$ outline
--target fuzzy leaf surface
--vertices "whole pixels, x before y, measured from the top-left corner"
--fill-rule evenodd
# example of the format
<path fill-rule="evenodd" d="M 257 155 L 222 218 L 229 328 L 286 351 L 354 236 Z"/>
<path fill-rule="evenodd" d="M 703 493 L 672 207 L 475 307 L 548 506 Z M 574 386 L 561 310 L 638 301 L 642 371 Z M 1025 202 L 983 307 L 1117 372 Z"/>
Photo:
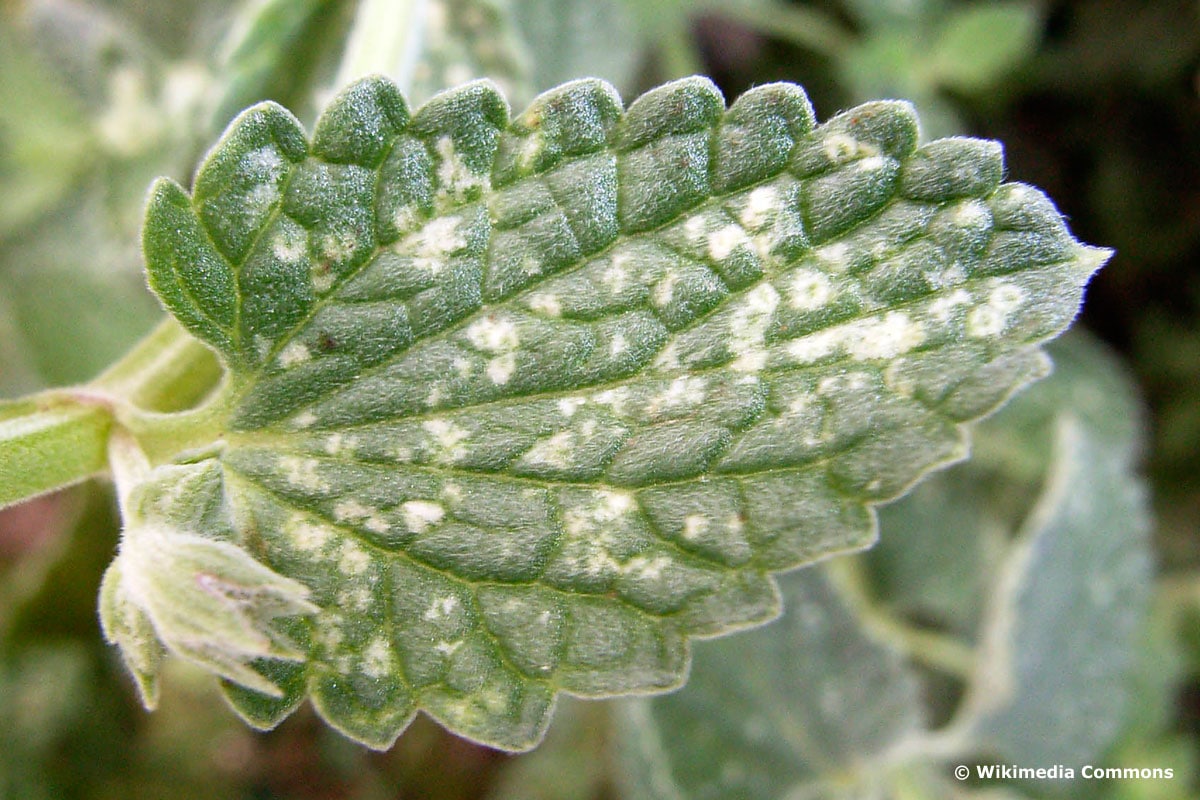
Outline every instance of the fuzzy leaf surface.
<path fill-rule="evenodd" d="M 1002 155 L 996 143 L 956 138 L 920 145 L 912 107 L 895 101 L 861 105 L 817 127 L 803 90 L 785 83 L 758 87 L 728 108 L 710 81 L 690 78 L 652 91 L 624 109 L 613 88 L 593 79 L 563 85 L 511 120 L 506 101 L 485 81 L 440 94 L 413 113 L 389 81 L 369 78 L 344 90 L 318 122 L 311 140 L 289 113 L 268 103 L 243 112 L 201 165 L 190 194 L 167 180 L 155 185 L 143 238 L 151 285 L 184 326 L 219 352 L 230 370 L 223 432 L 212 450 L 241 546 L 312 591 L 306 663 L 260 662 L 282 699 L 231 686 L 231 701 L 254 725 L 273 726 L 307 696 L 334 727 L 373 747 L 387 747 L 419 709 L 471 739 L 508 749 L 527 749 L 539 740 L 558 691 L 591 697 L 667 690 L 682 682 L 690 640 L 762 623 L 779 613 L 773 573 L 868 545 L 876 535 L 872 505 L 897 496 L 928 471 L 965 454 L 963 423 L 988 412 L 1045 369 L 1037 345 L 1070 324 L 1089 276 L 1107 254 L 1075 243 L 1050 201 L 1031 187 L 1002 183 Z"/>
<path fill-rule="evenodd" d="M 738 638 L 699 644 L 690 684 L 680 691 L 661 698 L 628 701 L 620 707 L 619 754 L 626 798 L 641 800 L 709 799 L 737 797 L 749 800 L 832 796 L 833 775 L 850 776 L 902 739 L 923 729 L 917 679 L 898 651 L 869 635 L 852 609 L 843 601 L 825 569 L 817 567 L 780 578 L 787 612 L 777 623 Z"/>
<path fill-rule="evenodd" d="M 1026 463 L 1011 457 L 1010 480 L 1045 459 L 1043 483 L 999 574 L 982 631 L 983 652 L 969 702 L 975 733 L 983 748 L 1015 762 L 1036 753 L 1054 763 L 1088 763 L 1104 756 L 1133 712 L 1132 679 L 1141 650 L 1153 585 L 1149 513 L 1145 488 L 1136 471 L 1142 433 L 1140 409 L 1128 379 L 1096 344 L 1068 337 L 1054 345 L 1056 372 L 1043 391 L 1031 392 L 998 416 L 1022 437 Z M 981 443 L 982 458 L 995 461 L 994 437 Z"/>

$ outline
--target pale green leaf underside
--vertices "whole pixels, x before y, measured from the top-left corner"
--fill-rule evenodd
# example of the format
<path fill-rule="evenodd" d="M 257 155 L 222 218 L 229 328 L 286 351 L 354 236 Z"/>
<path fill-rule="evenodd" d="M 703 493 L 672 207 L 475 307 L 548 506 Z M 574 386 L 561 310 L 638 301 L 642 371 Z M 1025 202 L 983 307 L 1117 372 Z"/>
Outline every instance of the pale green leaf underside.
<path fill-rule="evenodd" d="M 623 109 L 613 89 L 600 81 L 578 81 L 545 94 L 515 121 L 490 83 L 476 83 L 439 95 L 412 115 L 391 83 L 371 78 L 345 90 L 318 123 L 311 144 L 288 112 L 267 103 L 244 112 L 202 164 L 191 196 L 165 180 L 151 194 L 144 241 L 151 284 L 185 326 L 224 355 L 237 399 L 218 458 L 244 544 L 277 571 L 308 585 L 322 611 L 312 622 L 309 662 L 261 666 L 288 694 L 282 702 L 232 688 L 233 703 L 256 724 L 273 725 L 308 694 L 331 724 L 372 747 L 388 746 L 419 709 L 471 739 L 515 750 L 537 742 L 557 691 L 593 697 L 677 686 L 687 669 L 687 640 L 764 622 L 779 610 L 771 573 L 869 544 L 875 534 L 871 504 L 896 496 L 927 471 L 965 453 L 961 424 L 988 412 L 1045 368 L 1036 345 L 1070 324 L 1087 278 L 1105 256 L 1074 242 L 1049 200 L 1025 185 L 1001 185 L 1002 157 L 997 144 L 957 138 L 919 146 L 912 107 L 892 102 L 865 104 L 816 127 L 804 92 L 786 83 L 755 88 L 727 110 L 717 90 L 703 78 L 670 83 Z"/>
<path fill-rule="evenodd" d="M 919 734 L 924 728 L 917 678 L 894 649 L 870 636 L 825 569 L 817 568 L 781 577 L 786 614 L 770 627 L 733 639 L 699 645 L 693 673 L 685 689 L 665 697 L 628 701 L 618 710 L 618 770 L 627 800 L 666 800 L 716 798 L 751 800 L 804 797 L 858 796 L 856 784 L 898 741 Z M 845 795 L 832 792 L 831 784 L 845 785 Z"/>

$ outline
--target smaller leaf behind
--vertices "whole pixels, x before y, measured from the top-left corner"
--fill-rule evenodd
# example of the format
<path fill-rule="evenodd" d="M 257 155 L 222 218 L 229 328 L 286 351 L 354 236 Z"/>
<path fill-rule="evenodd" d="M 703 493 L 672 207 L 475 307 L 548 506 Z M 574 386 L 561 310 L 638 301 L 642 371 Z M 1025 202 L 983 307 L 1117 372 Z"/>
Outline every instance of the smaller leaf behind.
<path fill-rule="evenodd" d="M 835 796 L 832 786 L 868 776 L 872 762 L 905 737 L 918 733 L 923 725 L 916 678 L 895 649 L 871 637 L 821 567 L 780 578 L 787 614 L 767 628 L 732 639 L 698 645 L 690 684 L 675 694 L 651 700 L 632 700 L 619 707 L 617 744 L 626 800 L 739 797 L 748 800 Z"/>

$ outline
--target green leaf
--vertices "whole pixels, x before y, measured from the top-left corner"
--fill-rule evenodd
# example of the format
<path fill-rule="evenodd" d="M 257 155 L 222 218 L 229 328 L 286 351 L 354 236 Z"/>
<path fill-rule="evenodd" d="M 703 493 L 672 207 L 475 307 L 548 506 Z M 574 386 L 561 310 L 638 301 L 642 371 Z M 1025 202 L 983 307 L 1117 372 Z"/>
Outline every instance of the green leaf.
<path fill-rule="evenodd" d="M 509 760 L 501 769 L 491 789 L 486 795 L 487 800 L 590 800 L 604 795 L 605 789 L 611 782 L 610 774 L 612 766 L 606 755 L 611 730 L 610 715 L 611 704 L 587 702 L 565 698 L 556 705 L 554 722 L 536 751 Z"/>
<path fill-rule="evenodd" d="M 1085 764 L 1099 757 L 1116 738 L 1127 713 L 1140 627 L 1148 610 L 1151 570 L 1146 543 L 1149 527 L 1141 485 L 1129 479 L 1130 451 L 1112 447 L 1077 419 L 1065 414 L 1057 431 L 1054 462 L 1043 493 L 1024 528 L 1020 544 L 1009 560 L 987 631 L 971 703 L 974 733 L 984 749 L 1021 764 L 1044 758 L 1046 763 Z"/>
<path fill-rule="evenodd" d="M 618 737 L 621 773 L 627 782 L 623 796 L 631 800 L 738 797 L 747 799 L 832 796 L 832 784 L 843 784 L 846 796 L 856 796 L 847 785 L 855 774 L 868 775 L 882 768 L 882 755 L 903 738 L 916 734 L 923 725 L 916 678 L 893 649 L 865 634 L 860 619 L 841 599 L 825 570 L 819 568 L 785 576 L 780 581 L 787 613 L 773 625 L 750 634 L 698 646 L 689 686 L 663 698 L 630 701 L 621 707 Z"/>
<path fill-rule="evenodd" d="M 1013 2 L 979 3 L 956 7 L 949 13 L 928 54 L 928 70 L 935 83 L 968 93 L 981 91 L 988 88 L 1033 52 L 1039 32 L 1039 13 L 1034 4 L 1017 0 Z"/>
<path fill-rule="evenodd" d="M 548 89 L 580 75 L 595 76 L 620 87 L 631 85 L 641 56 L 641 35 L 626 4 L 619 0 L 517 0 L 512 7 L 513 22 L 531 57 L 532 82 L 537 89 Z"/>
<path fill-rule="evenodd" d="M 311 88 L 315 74 L 319 74 L 329 53 L 342 43 L 345 35 L 343 4 L 314 0 L 246 0 L 231 19 L 228 32 L 218 51 L 218 64 L 222 88 L 220 103 L 213 117 L 223 123 L 251 103 L 267 96 L 280 101 L 290 97 L 300 102 L 312 95 Z"/>
<path fill-rule="evenodd" d="M 440 95 L 411 114 L 392 83 L 371 78 L 348 87 L 321 117 L 310 145 L 296 121 L 276 105 L 258 105 L 241 115 L 199 168 L 192 197 L 165 181 L 151 194 L 144 239 L 150 283 L 185 326 L 220 352 L 232 374 L 214 408 L 224 409 L 219 439 L 199 442 L 182 459 L 217 464 L 236 544 L 306 589 L 319 611 L 304 622 L 307 661 L 259 660 L 252 664 L 284 697 L 233 686 L 230 700 L 255 726 L 275 725 L 308 694 L 331 725 L 372 747 L 387 748 L 419 709 L 468 738 L 511 750 L 536 744 L 558 691 L 591 697 L 674 688 L 688 670 L 688 640 L 765 622 L 780 608 L 772 573 L 872 543 L 874 506 L 966 451 L 962 423 L 989 412 L 1045 368 L 1037 345 L 1070 324 L 1089 275 L 1108 255 L 1074 242 L 1050 201 L 1029 186 L 1002 184 L 999 145 L 960 138 L 918 146 L 916 118 L 904 102 L 867 103 L 818 126 L 800 88 L 777 83 L 750 91 L 727 110 L 714 85 L 699 77 L 665 85 L 623 109 L 612 87 L 595 80 L 572 82 L 542 96 L 516 120 L 490 83 L 473 83 Z M 171 524 L 203 536 L 185 515 Z"/>
<path fill-rule="evenodd" d="M 407 93 L 415 102 L 423 102 L 444 89 L 486 76 L 493 81 L 515 102 L 526 102 L 533 97 L 532 77 L 542 53 L 530 50 L 526 42 L 526 32 L 520 28 L 518 15 L 525 0 L 439 0 L 431 3 L 419 3 L 418 23 L 404 54 L 416 64 L 400 72 L 412 74 Z M 571 19 L 571 9 L 557 5 L 550 12 L 549 18 Z M 589 73 L 583 72 L 560 77 L 560 81 L 566 78 Z M 539 25 L 544 26 L 547 20 L 539 20 Z"/>

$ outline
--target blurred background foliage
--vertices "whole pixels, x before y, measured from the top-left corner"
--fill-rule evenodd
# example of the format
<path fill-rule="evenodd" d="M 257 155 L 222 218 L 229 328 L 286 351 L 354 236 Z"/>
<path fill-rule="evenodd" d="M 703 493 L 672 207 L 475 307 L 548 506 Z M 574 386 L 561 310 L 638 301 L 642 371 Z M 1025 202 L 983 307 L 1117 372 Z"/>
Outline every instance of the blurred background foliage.
<path fill-rule="evenodd" d="M 364 752 L 301 712 L 268 735 L 247 730 L 222 704 L 210 679 L 175 664 L 157 714 L 142 713 L 114 654 L 102 645 L 94 610 L 100 574 L 116 548 L 115 512 L 104 485 L 84 486 L 0 512 L 0 798 L 499 798 L 780 797 L 800 786 L 806 797 L 1095 797 L 1142 800 L 1200 797 L 1200 269 L 1200 4 L 1193 0 L 792 0 L 408 0 L 418 32 L 394 68 L 416 103 L 448 85 L 484 75 L 497 79 L 518 109 L 537 92 L 572 77 L 595 74 L 614 82 L 628 98 L 664 80 L 697 72 L 711 75 L 731 98 L 753 85 L 784 79 L 805 85 L 821 119 L 863 100 L 900 96 L 916 103 L 928 138 L 965 133 L 1004 141 L 1010 175 L 1047 190 L 1080 239 L 1118 251 L 1090 288 L 1079 331 L 1054 350 L 1059 372 L 981 428 L 974 461 L 945 472 L 881 514 L 883 543 L 871 553 L 787 578 L 791 617 L 755 633 L 698 646 L 691 687 L 666 699 L 620 703 L 562 702 L 546 743 L 531 755 L 509 757 L 469 745 L 420 719 L 387 754 Z M 146 332 L 162 312 L 145 289 L 137 240 L 145 188 L 160 173 L 182 180 L 237 109 L 261 99 L 277 99 L 309 123 L 339 77 L 366 5 L 348 0 L 0 0 L 0 398 L 90 378 Z M 982 763 L 1085 758 L 1107 766 L 1171 766 L 1173 781 L 955 784 L 946 758 L 965 752 Z M 984 708 L 999 663 L 1012 663 L 1023 689 L 1004 708 Z M 1077 499 L 1064 519 L 1093 520 L 1090 532 L 1054 524 L 1053 497 Z M 1119 454 L 1108 473 L 1087 473 L 1102 452 Z M 751 672 L 747 660 L 780 668 Z"/>

